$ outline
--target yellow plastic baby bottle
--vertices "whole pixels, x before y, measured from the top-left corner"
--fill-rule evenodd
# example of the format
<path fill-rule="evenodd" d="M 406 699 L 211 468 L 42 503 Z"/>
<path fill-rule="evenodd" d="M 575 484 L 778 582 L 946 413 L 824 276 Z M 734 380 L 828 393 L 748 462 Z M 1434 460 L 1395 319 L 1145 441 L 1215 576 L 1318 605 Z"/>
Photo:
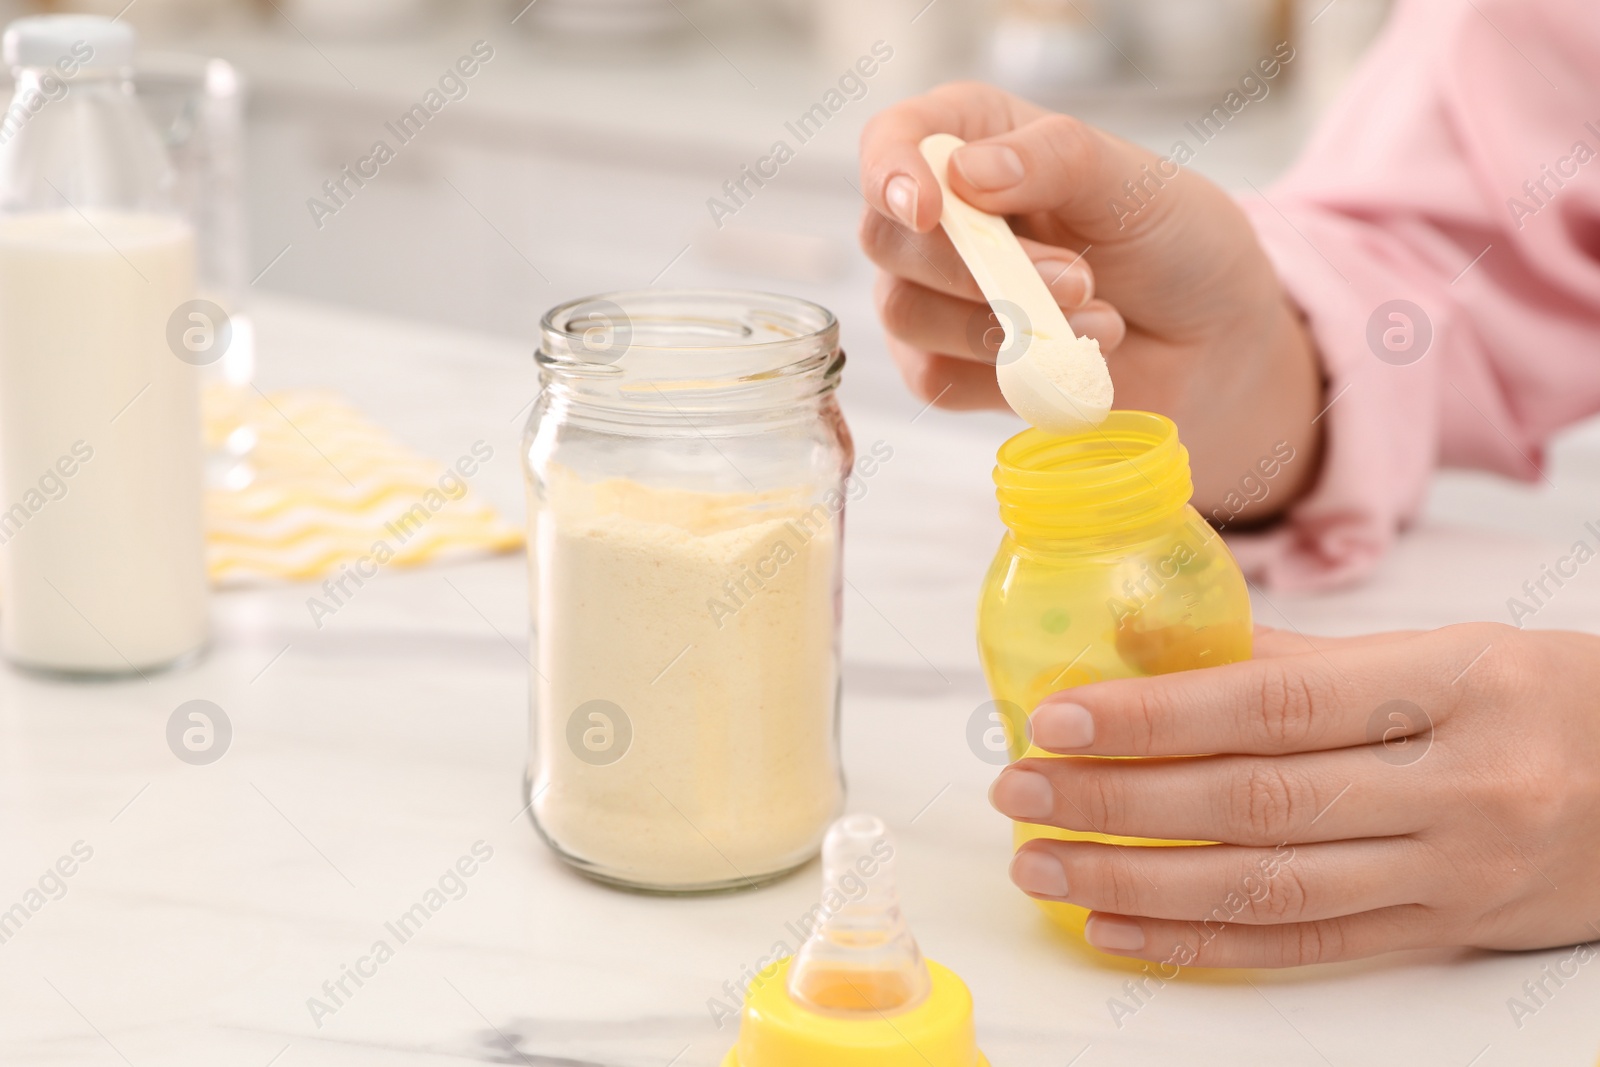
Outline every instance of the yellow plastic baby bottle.
<path fill-rule="evenodd" d="M 824 888 L 814 930 L 798 953 L 756 976 L 744 1003 L 737 1045 L 727 1053 L 724 1067 L 988 1067 L 976 1043 L 971 995 L 959 976 L 923 957 L 900 909 L 894 879 L 894 850 L 882 820 L 869 815 L 850 815 L 835 822 L 826 835 L 822 854 Z"/>
<path fill-rule="evenodd" d="M 1247 585 L 1230 551 L 1188 502 L 1193 490 L 1187 454 L 1170 419 L 1142 411 L 1114 411 L 1102 425 L 1074 436 L 1054 436 L 1030 428 L 1007 441 L 999 450 L 994 474 L 1001 517 L 1007 529 L 981 593 L 978 622 L 980 657 L 1016 759 L 1024 755 L 1021 732 L 1010 729 L 1050 693 L 1104 679 L 1153 675 L 1244 660 L 1251 655 L 1252 621 Z M 1039 837 L 1145 845 L 1182 844 L 1016 824 L 1015 844 Z M 1040 902 L 1053 921 L 1081 936 L 1088 911 L 1074 905 Z M 1051 755 L 1030 745 L 1027 756 Z"/>

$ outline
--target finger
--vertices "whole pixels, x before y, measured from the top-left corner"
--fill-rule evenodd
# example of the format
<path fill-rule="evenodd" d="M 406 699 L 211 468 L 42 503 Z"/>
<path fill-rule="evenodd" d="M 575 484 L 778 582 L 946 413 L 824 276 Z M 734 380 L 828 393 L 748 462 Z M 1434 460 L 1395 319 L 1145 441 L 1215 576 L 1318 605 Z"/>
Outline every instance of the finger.
<path fill-rule="evenodd" d="M 1002 323 L 987 303 L 960 299 L 880 270 L 874 289 L 874 297 L 880 319 L 890 333 L 910 345 L 940 354 L 994 364 L 1004 336 Z M 1110 306 L 1100 302 L 1091 302 L 1078 311 L 1088 326 L 1105 331 L 1114 341 L 1121 327 L 1121 319 Z"/>
<path fill-rule="evenodd" d="M 1040 109 L 989 85 L 973 82 L 949 84 L 885 108 L 866 122 L 860 142 L 862 193 L 874 209 L 898 220 L 915 232 L 924 233 L 936 227 L 940 213 L 940 189 L 918 146 L 923 138 L 936 132 L 950 133 L 967 140 L 986 137 L 1045 113 Z"/>
<path fill-rule="evenodd" d="M 1384 724 L 1384 737 L 1392 739 L 1424 733 L 1450 717 L 1455 696 L 1443 674 L 1418 666 L 1429 661 L 1418 647 L 1428 636 L 1389 635 L 1389 639 L 1150 677 L 1097 682 L 1046 697 L 1030 719 L 1034 743 L 1051 752 L 1103 755 L 1180 755 L 1223 752 L 1269 754 L 1322 750 L 1370 743 L 1374 715 L 1383 705 L 1402 700 L 1417 710 L 1400 729 Z"/>
<path fill-rule="evenodd" d="M 932 353 L 904 343 L 891 336 L 886 339 L 886 345 L 912 395 L 925 404 L 947 410 L 1003 410 L 1008 407 L 998 386 L 994 369 L 986 364 Z"/>
<path fill-rule="evenodd" d="M 1420 845 L 1408 838 L 1385 838 L 1325 844 L 1257 849 L 1223 845 L 1178 847 L 1126 847 L 1090 842 L 1036 839 L 1021 846 L 1011 864 L 1012 881 L 1036 899 L 1069 903 L 1097 911 L 1148 918 L 1260 925 L 1317 921 L 1419 901 L 1429 884 Z"/>
<path fill-rule="evenodd" d="M 1126 238 L 1151 226 L 1171 209 L 1175 196 L 1159 194 L 1164 187 L 1186 182 L 1183 168 L 1070 116 L 1046 113 L 1030 122 L 981 140 L 971 139 L 952 153 L 948 177 L 953 193 L 980 209 L 1004 216 L 1048 212 L 1063 226 L 1092 242 Z M 1139 183 L 1146 192 L 1148 208 L 1126 217 L 1107 209 L 1108 201 L 1126 198 L 1125 182 Z"/>
<path fill-rule="evenodd" d="M 1114 352 L 1126 337 L 1127 327 L 1122 315 L 1108 301 L 1094 300 L 1067 316 L 1068 323 L 1077 336 L 1091 337 L 1098 341 L 1102 355 Z"/>
<path fill-rule="evenodd" d="M 1434 944 L 1439 940 L 1438 919 L 1434 911 L 1423 905 L 1410 904 L 1314 922 L 1268 925 L 1200 923 L 1093 913 L 1088 919 L 1084 934 L 1090 944 L 1104 952 L 1162 963 L 1170 967 L 1287 967 L 1354 959 L 1392 951 Z"/>
<path fill-rule="evenodd" d="M 1393 641 L 1397 637 L 1415 636 L 1421 631 L 1401 631 L 1385 633 L 1335 637 L 1322 635 L 1307 635 L 1294 630 L 1284 630 L 1258 624 L 1254 629 L 1252 656 L 1257 659 L 1359 647 L 1368 647 Z"/>
<path fill-rule="evenodd" d="M 1004 335 L 988 303 L 965 300 L 934 291 L 914 282 L 880 271 L 874 289 L 874 298 L 880 320 L 889 333 L 906 344 L 925 351 L 993 365 Z"/>
<path fill-rule="evenodd" d="M 858 234 L 859 244 L 870 260 L 884 271 L 957 298 L 976 301 L 983 298 L 978 286 L 942 229 L 920 235 L 899 222 L 883 216 L 869 208 L 864 211 Z"/>
<path fill-rule="evenodd" d="M 1333 752 L 1272 757 L 1224 756 L 1147 760 L 1036 757 L 1022 759 L 1001 771 L 989 793 L 996 809 L 1015 820 L 1077 831 L 1129 837 L 1256 846 L 1390 836 L 1418 832 L 1436 821 L 1448 801 L 1443 794 L 1418 790 L 1419 771 L 1380 759 L 1376 745 Z"/>
<path fill-rule="evenodd" d="M 921 235 L 866 208 L 863 213 L 858 238 L 865 253 L 879 268 L 939 293 L 975 302 L 985 299 L 972 276 L 942 229 Z M 1018 238 L 1060 306 L 1067 310 L 1081 307 L 1094 293 L 1094 277 L 1087 260 L 1077 251 L 1026 239 Z"/>

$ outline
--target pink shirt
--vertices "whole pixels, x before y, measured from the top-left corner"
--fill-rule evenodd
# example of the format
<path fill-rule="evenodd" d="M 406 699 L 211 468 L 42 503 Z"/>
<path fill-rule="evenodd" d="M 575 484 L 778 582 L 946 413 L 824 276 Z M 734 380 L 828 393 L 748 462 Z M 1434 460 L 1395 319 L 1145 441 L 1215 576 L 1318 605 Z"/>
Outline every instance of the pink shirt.
<path fill-rule="evenodd" d="M 1383 35 L 1296 165 L 1264 198 L 1244 205 L 1290 296 L 1304 312 L 1326 370 L 1325 453 L 1319 482 L 1278 527 L 1233 541 L 1246 570 L 1281 588 L 1328 587 L 1364 576 L 1420 510 L 1430 474 L 1439 465 L 1479 468 L 1530 481 L 1540 477 L 1544 445 L 1556 431 L 1600 410 L 1600 13 L 1593 0 L 1401 0 Z"/>

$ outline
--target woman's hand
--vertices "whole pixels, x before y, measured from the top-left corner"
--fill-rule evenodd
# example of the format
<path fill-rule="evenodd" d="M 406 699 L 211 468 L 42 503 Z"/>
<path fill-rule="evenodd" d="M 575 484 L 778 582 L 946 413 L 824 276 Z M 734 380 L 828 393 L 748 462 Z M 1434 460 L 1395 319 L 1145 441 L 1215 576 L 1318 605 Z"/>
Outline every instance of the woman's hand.
<path fill-rule="evenodd" d="M 859 239 L 880 270 L 876 293 L 891 352 L 915 395 L 947 408 L 1005 408 L 993 371 L 1000 335 L 975 283 L 939 227 L 940 189 L 917 146 L 928 133 L 948 132 L 973 142 L 954 153 L 949 178 L 957 195 L 985 210 L 1008 217 L 1077 332 L 1097 337 L 1108 359 L 1120 407 L 1154 410 L 1175 418 L 1193 458 L 1197 506 L 1206 513 L 1278 442 L 1286 441 L 1311 462 L 1296 464 L 1266 507 L 1281 510 L 1309 485 L 1317 470 L 1315 416 L 1321 405 L 1320 374 L 1310 342 L 1243 213 L 1223 190 L 1177 165 L 1064 115 L 1049 112 L 987 85 L 959 82 L 892 106 L 870 120 L 861 141 L 861 188 L 869 203 Z"/>
<path fill-rule="evenodd" d="M 1360 957 L 1403 948 L 1464 945 L 1501 949 L 1543 948 L 1600 939 L 1600 638 L 1575 633 L 1522 631 L 1494 624 L 1465 624 L 1432 631 L 1326 641 L 1266 630 L 1258 636 L 1257 660 L 1205 670 L 1092 684 L 1049 697 L 1031 718 L 1035 745 L 1061 754 L 1192 758 L 1131 760 L 1023 759 L 1003 770 L 990 795 L 999 811 L 1021 821 L 1127 836 L 1220 842 L 1215 846 L 1130 848 L 1089 842 L 1030 841 L 1017 852 L 1011 876 L 1030 895 L 1092 908 L 1086 937 L 1107 952 L 1182 966 L 1284 966 Z"/>

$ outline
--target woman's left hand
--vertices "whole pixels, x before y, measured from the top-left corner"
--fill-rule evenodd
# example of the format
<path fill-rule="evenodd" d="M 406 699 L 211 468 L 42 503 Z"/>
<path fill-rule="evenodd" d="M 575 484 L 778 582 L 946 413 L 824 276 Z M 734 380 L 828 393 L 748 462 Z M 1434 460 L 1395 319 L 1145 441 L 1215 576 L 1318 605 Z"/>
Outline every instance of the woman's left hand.
<path fill-rule="evenodd" d="M 1156 677 L 1104 681 L 1050 696 L 1031 718 L 1034 744 L 1062 755 L 1158 757 L 1136 760 L 1023 758 L 1002 771 L 990 794 L 996 809 L 1018 821 L 1131 837 L 1219 842 L 1211 846 L 1134 848 L 1093 842 L 1033 840 L 1017 850 L 1011 878 L 1031 896 L 1089 907 L 1088 941 L 1106 952 L 1187 966 L 1285 966 L 1354 958 L 1398 949 L 1445 945 L 1528 950 L 1600 939 L 1600 637 L 1574 633 L 1522 631 L 1493 624 L 1464 624 L 1433 631 L 1327 640 L 1261 630 L 1253 661 Z"/>

